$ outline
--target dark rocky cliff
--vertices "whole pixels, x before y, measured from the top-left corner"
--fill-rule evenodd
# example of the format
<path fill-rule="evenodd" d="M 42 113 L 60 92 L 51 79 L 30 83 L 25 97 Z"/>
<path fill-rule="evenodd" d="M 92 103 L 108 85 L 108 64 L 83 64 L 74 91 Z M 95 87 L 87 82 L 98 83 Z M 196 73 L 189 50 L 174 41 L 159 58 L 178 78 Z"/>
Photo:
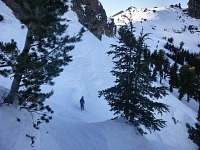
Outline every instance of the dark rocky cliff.
<path fill-rule="evenodd" d="M 108 20 L 106 13 L 101 4 L 98 0 L 72 0 L 73 5 L 72 10 L 74 10 L 76 12 L 79 19 L 79 22 L 85 26 L 89 30 L 99 39 L 101 39 L 102 35 L 103 34 L 104 34 L 110 37 L 111 36 L 113 36 L 114 23 L 113 20 Z"/>
<path fill-rule="evenodd" d="M 103 34 L 108 35 L 106 36 L 112 37 L 114 34 L 114 30 L 113 32 L 114 26 L 114 21 L 110 19 L 109 21 L 106 15 L 106 13 L 101 4 L 98 0 L 72 0 L 73 6 L 72 4 L 72 9 L 77 15 L 80 23 L 83 25 L 99 39 L 101 40 Z M 15 4 L 16 3 L 12 0 L 1 0 L 8 6 L 12 9 L 15 16 L 20 20 L 25 17 L 23 14 L 23 12 L 19 5 Z"/>
<path fill-rule="evenodd" d="M 197 18 L 195 19 L 200 19 L 200 0 L 189 0 L 188 5 L 188 14 L 192 17 Z"/>

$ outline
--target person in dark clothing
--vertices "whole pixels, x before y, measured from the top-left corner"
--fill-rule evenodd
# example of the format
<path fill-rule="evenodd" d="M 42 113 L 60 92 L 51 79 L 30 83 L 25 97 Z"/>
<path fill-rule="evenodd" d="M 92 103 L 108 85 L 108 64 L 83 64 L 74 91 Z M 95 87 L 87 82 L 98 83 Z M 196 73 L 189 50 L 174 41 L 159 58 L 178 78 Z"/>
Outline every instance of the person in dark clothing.
<path fill-rule="evenodd" d="M 80 100 L 81 111 L 82 110 L 84 110 L 84 105 L 85 103 L 83 95 Z"/>

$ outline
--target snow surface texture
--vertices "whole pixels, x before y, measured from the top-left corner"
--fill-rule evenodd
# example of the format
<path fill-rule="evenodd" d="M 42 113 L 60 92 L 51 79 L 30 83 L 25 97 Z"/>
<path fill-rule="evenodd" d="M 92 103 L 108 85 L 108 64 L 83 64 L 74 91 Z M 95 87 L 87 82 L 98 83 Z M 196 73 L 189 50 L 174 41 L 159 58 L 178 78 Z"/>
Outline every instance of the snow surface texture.
<path fill-rule="evenodd" d="M 130 11 L 132 15 L 132 21 L 137 30 L 136 29 L 136 33 L 140 33 L 141 30 L 144 29 L 144 33 L 150 33 L 150 38 L 152 39 L 147 42 L 147 44 L 152 47 L 150 48 L 155 51 L 156 47 L 157 46 L 163 49 L 163 45 L 166 43 L 166 39 L 173 37 L 174 39 L 174 44 L 175 46 L 179 46 L 181 41 L 184 41 L 185 45 L 184 44 L 184 49 L 188 50 L 191 52 L 200 52 L 200 48 L 198 46 L 200 43 L 199 39 L 200 35 L 200 24 L 199 19 L 195 19 L 190 17 L 180 9 L 178 7 L 170 8 L 172 7 L 150 8 L 145 8 L 138 9 L 134 7 L 133 7 L 128 10 L 114 17 L 115 24 L 120 25 L 124 25 L 128 21 L 125 16 L 130 17 Z M 189 26 L 193 25 L 199 29 L 192 31 L 188 30 Z"/>
<path fill-rule="evenodd" d="M 177 99 L 177 92 L 171 93 L 166 97 L 160 101 L 164 102 L 170 106 L 170 113 L 164 114 L 163 119 L 168 121 L 167 126 L 160 132 L 156 132 L 143 136 L 139 135 L 133 127 L 125 123 L 124 119 L 114 120 L 110 120 L 113 116 L 106 101 L 98 98 L 98 91 L 111 86 L 114 80 L 110 73 L 113 66 L 111 59 L 106 53 L 109 49 L 111 43 L 116 43 L 116 38 L 111 38 L 103 37 L 102 42 L 95 38 L 88 30 L 83 37 L 82 42 L 76 44 L 76 48 L 70 53 L 73 57 L 73 62 L 65 68 L 64 72 L 60 76 L 55 79 L 56 83 L 54 87 L 48 87 L 44 86 L 43 89 L 47 91 L 53 89 L 56 93 L 46 102 L 54 109 L 53 119 L 49 124 L 41 124 L 39 131 L 32 127 L 32 118 L 31 114 L 19 109 L 14 105 L 0 107 L 0 150 L 92 150 L 197 150 L 197 146 L 189 140 L 187 130 L 185 126 L 186 122 L 194 125 L 196 120 L 197 108 L 197 104 L 193 101 L 189 104 L 183 100 L 182 102 Z M 180 26 L 185 23 L 176 20 L 178 15 L 182 14 L 181 10 L 164 8 L 159 9 L 155 14 L 148 15 L 144 13 L 140 9 L 136 10 L 139 16 L 135 15 L 135 25 L 139 28 L 143 27 L 146 32 L 154 32 L 151 36 L 152 40 L 149 42 L 151 47 L 155 47 L 157 41 L 160 40 L 159 46 L 162 47 L 165 42 L 162 38 L 163 36 L 176 37 L 177 42 L 184 41 L 187 47 L 193 51 L 197 50 L 196 43 L 199 37 L 196 33 L 192 35 L 188 32 L 180 34 L 176 34 L 172 32 L 172 28 L 180 29 Z M 10 9 L 4 3 L 0 1 L 0 14 L 4 16 L 5 20 L 0 23 L 0 41 L 7 42 L 14 38 L 17 42 L 20 49 L 23 47 L 26 31 L 24 28 L 22 31 L 20 22 L 14 17 Z M 70 27 L 66 34 L 72 35 L 78 32 L 81 27 L 74 12 L 68 12 L 65 16 L 71 19 L 70 23 Z M 10 87 L 11 80 L 0 77 L 0 95 L 2 96 Z M 85 96 L 86 106 L 86 110 L 80 111 L 79 100 L 81 96 Z M 187 24 L 194 24 L 199 27 L 199 21 L 188 17 L 182 16 L 186 21 Z M 146 22 L 137 22 L 141 17 L 151 19 Z M 31 145 L 31 138 L 25 135 L 32 136 L 35 142 Z M 150 27 L 156 26 L 155 31 Z M 189 42 L 188 38 L 195 39 Z M 174 122 L 173 117 L 175 118 L 177 123 Z M 166 20 L 167 17 L 172 20 Z M 163 32 L 166 27 L 167 31 Z"/>

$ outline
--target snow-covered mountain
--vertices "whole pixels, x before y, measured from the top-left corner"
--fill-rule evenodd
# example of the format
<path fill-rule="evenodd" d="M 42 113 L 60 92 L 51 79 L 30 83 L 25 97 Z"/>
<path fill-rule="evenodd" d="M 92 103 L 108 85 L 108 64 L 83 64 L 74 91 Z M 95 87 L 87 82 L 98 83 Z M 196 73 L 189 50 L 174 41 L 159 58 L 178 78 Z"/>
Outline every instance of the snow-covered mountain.
<path fill-rule="evenodd" d="M 179 46 L 181 41 L 182 41 L 186 44 L 184 44 L 184 49 L 186 49 L 190 51 L 190 52 L 194 52 L 199 53 L 200 51 L 200 47 L 197 45 L 200 44 L 199 38 L 200 36 L 200 24 L 199 19 L 195 19 L 190 17 L 187 15 L 187 11 L 178 7 L 176 7 L 172 5 L 172 6 L 167 7 L 153 8 L 143 8 L 139 9 L 134 7 L 130 7 L 125 11 L 113 17 L 114 19 L 115 24 L 119 26 L 122 25 L 126 24 L 128 21 L 127 17 L 128 18 L 132 18 L 131 20 L 136 28 L 136 34 L 140 33 L 143 27 L 145 33 L 151 33 L 150 38 L 151 38 L 147 43 L 151 48 L 154 52 L 155 49 L 163 49 L 164 44 L 166 44 L 167 39 L 173 37 L 174 39 L 174 45 Z M 131 12 L 132 17 L 130 15 Z"/>
<path fill-rule="evenodd" d="M 192 101 L 188 104 L 185 100 L 179 101 L 177 98 L 177 92 L 171 93 L 160 101 L 164 102 L 170 106 L 170 113 L 164 114 L 163 119 L 167 121 L 167 126 L 162 131 L 142 136 L 138 134 L 134 127 L 127 125 L 123 119 L 115 120 L 110 120 L 113 116 L 106 101 L 102 98 L 98 99 L 98 91 L 111 86 L 114 80 L 110 73 L 113 65 L 111 61 L 111 57 L 108 57 L 106 53 L 110 48 L 110 44 L 116 43 L 116 38 L 109 38 L 104 35 L 101 42 L 95 36 L 88 31 L 84 35 L 81 42 L 77 43 L 75 49 L 70 53 L 73 57 L 73 61 L 67 66 L 62 74 L 55 79 L 56 84 L 52 87 L 43 86 L 43 90 L 49 90 L 53 89 L 56 93 L 46 102 L 54 109 L 53 119 L 49 124 L 42 123 L 39 130 L 34 129 L 32 123 L 34 119 L 31 114 L 23 110 L 21 110 L 15 105 L 8 106 L 4 105 L 0 106 L 0 150 L 22 150 L 20 149 L 30 150 L 121 150 L 197 150 L 197 146 L 192 141 L 188 139 L 187 129 L 185 125 L 188 121 L 192 126 L 196 122 L 196 118 L 198 106 L 196 102 Z M 199 52 L 198 42 L 199 38 L 199 31 L 200 27 L 199 20 L 193 19 L 184 14 L 182 10 L 177 8 L 164 7 L 166 8 L 140 9 L 132 8 L 130 9 L 133 14 L 133 21 L 135 25 L 137 35 L 144 27 L 144 32 L 151 33 L 151 40 L 146 41 L 152 50 L 162 48 L 166 42 L 167 38 L 174 37 L 174 43 L 178 45 L 182 40 L 186 44 L 183 46 L 192 52 Z M 4 20 L 0 22 L 0 41 L 7 42 L 12 38 L 16 40 L 20 50 L 23 46 L 26 33 L 26 29 L 22 29 L 20 22 L 14 16 L 11 11 L 4 3 L 0 1 L 0 14 L 4 16 Z M 76 14 L 70 10 L 65 16 L 71 19 L 68 34 L 72 35 L 78 32 L 82 26 L 78 21 Z M 11 80 L 0 77 L 0 94 L 1 96 L 10 88 Z M 123 15 L 130 13 L 127 11 L 114 17 L 116 24 L 121 25 L 126 21 Z M 86 102 L 86 111 L 80 111 L 79 102 L 80 97 L 84 95 Z M 199 28 L 197 32 L 191 33 L 188 29 L 189 25 L 193 25 Z M 32 139 L 35 141 L 32 145 Z"/>

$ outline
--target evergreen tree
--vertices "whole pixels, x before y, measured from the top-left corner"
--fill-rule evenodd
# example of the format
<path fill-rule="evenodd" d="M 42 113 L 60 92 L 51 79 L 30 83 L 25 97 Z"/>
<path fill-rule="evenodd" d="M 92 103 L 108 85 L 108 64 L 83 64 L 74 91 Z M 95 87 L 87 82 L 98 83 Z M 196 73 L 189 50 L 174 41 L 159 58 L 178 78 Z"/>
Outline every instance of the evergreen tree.
<path fill-rule="evenodd" d="M 186 125 L 188 129 L 189 137 L 194 143 L 198 145 L 199 149 L 200 150 L 200 108 L 198 112 L 197 123 L 196 122 L 195 127 L 190 126 L 188 123 Z"/>
<path fill-rule="evenodd" d="M 194 83 L 194 89 L 193 94 L 194 92 L 193 97 L 197 102 L 199 102 L 199 110 L 200 108 L 200 72 L 197 74 L 196 75 Z"/>
<path fill-rule="evenodd" d="M 160 85 L 162 82 L 163 77 L 165 80 L 168 74 L 169 74 L 169 70 L 170 64 L 168 58 L 166 56 L 165 52 L 163 50 L 159 50 L 158 54 L 156 50 L 152 55 L 152 58 L 154 62 L 155 66 L 154 70 L 159 72 L 160 80 Z"/>
<path fill-rule="evenodd" d="M 193 97 L 199 104 L 199 112 L 200 110 L 200 72 L 196 74 L 194 85 L 194 88 L 193 95 L 194 93 Z M 199 116 L 199 121 L 200 119 L 200 114 Z"/>
<path fill-rule="evenodd" d="M 12 2 L 14 2 L 16 6 L 19 6 L 21 12 L 24 15 L 20 17 L 21 22 L 24 23 L 27 28 L 27 33 L 24 48 L 18 51 L 17 44 L 13 39 L 10 43 L 0 43 L 0 73 L 6 77 L 11 76 L 13 80 L 10 91 L 8 95 L 5 99 L 5 103 L 12 103 L 17 98 L 22 106 L 30 111 L 37 111 L 46 110 L 52 112 L 49 106 L 44 106 L 43 102 L 53 94 L 53 90 L 48 93 L 43 93 L 41 90 L 41 85 L 47 84 L 49 85 L 53 85 L 53 78 L 58 76 L 63 70 L 63 66 L 66 66 L 73 59 L 68 54 L 74 47 L 72 44 L 79 41 L 84 30 L 79 31 L 81 32 L 74 37 L 70 37 L 64 34 L 67 28 L 66 19 L 63 18 L 64 13 L 66 13 L 68 9 L 67 2 L 66 0 L 21 0 L 16 0 Z"/>
<path fill-rule="evenodd" d="M 200 73 L 197 73 L 196 76 L 194 86 L 194 94 L 193 98 L 199 103 L 199 107 L 197 121 L 195 124 L 195 127 L 193 127 L 188 124 L 187 124 L 189 136 L 190 139 L 199 146 L 199 150 L 200 150 Z"/>
<path fill-rule="evenodd" d="M 149 53 L 148 46 L 144 43 L 148 36 L 148 34 L 143 34 L 143 30 L 138 38 L 136 38 L 133 33 L 133 26 L 125 25 L 119 29 L 119 45 L 110 45 L 114 49 L 107 53 L 113 55 L 113 62 L 115 66 L 111 72 L 116 78 L 114 86 L 106 89 L 99 92 L 99 97 L 104 96 L 108 103 L 111 107 L 111 111 L 126 118 L 130 123 L 137 127 L 138 131 L 142 134 L 147 133 L 143 131 L 142 126 L 143 126 L 151 132 L 152 131 L 159 130 L 165 126 L 165 121 L 161 119 L 156 119 L 155 113 L 161 113 L 169 111 L 168 106 L 162 103 L 155 102 L 156 99 L 160 98 L 166 94 L 165 88 L 161 87 L 153 86 L 152 83 L 156 81 L 156 77 L 152 75 L 152 71 L 149 66 L 150 66 L 151 61 L 150 57 L 145 58 L 144 56 Z"/>
<path fill-rule="evenodd" d="M 177 63 L 175 63 L 170 67 L 170 71 L 169 76 L 170 77 L 169 81 L 170 87 L 170 91 L 173 92 L 173 88 L 176 87 L 178 87 L 179 83 L 178 74 L 178 67 Z"/>
<path fill-rule="evenodd" d="M 194 89 L 195 85 L 194 87 L 195 81 L 195 68 L 190 66 L 191 65 L 185 64 L 187 65 L 183 65 L 180 69 L 179 78 L 179 99 L 181 100 L 183 98 L 184 94 L 187 94 L 187 100 L 189 103 L 190 98 L 194 95 Z"/>

